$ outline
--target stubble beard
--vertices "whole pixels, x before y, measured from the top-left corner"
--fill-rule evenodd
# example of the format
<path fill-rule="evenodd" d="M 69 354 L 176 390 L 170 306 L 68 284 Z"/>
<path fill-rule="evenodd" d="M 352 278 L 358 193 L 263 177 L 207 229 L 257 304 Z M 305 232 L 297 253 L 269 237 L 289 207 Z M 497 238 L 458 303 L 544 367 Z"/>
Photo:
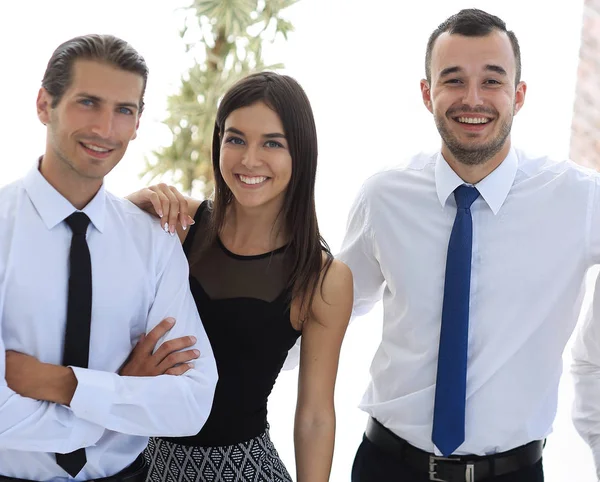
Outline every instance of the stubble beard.
<path fill-rule="evenodd" d="M 67 175 L 74 176 L 86 181 L 102 181 L 107 173 L 94 173 L 92 169 L 88 171 L 81 169 L 79 169 L 74 161 L 61 147 L 61 135 L 51 126 L 49 126 L 49 133 L 51 140 L 51 146 L 54 156 L 62 167 L 62 171 Z M 77 153 L 73 151 L 73 156 L 77 156 Z M 73 141 L 78 144 L 77 140 Z M 77 149 L 77 144 L 74 149 Z"/>
<path fill-rule="evenodd" d="M 499 134 L 489 142 L 485 144 L 475 144 L 471 145 L 462 143 L 451 133 L 447 122 L 452 122 L 444 117 L 435 116 L 435 123 L 443 142 L 458 162 L 468 166 L 475 166 L 484 164 L 501 151 L 505 144 L 506 139 L 509 137 L 512 127 L 513 115 L 501 123 Z"/>

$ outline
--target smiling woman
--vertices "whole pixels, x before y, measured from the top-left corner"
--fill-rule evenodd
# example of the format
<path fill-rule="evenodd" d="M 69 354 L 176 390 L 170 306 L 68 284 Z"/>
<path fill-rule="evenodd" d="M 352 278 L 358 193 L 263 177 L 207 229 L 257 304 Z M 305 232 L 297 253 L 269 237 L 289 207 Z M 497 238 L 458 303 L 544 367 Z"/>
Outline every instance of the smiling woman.
<path fill-rule="evenodd" d="M 150 464 L 150 481 L 175 480 L 185 474 L 207 482 L 292 481 L 270 439 L 267 418 L 267 400 L 289 350 L 302 335 L 302 345 L 295 429 L 296 468 L 299 482 L 325 482 L 329 480 L 335 432 L 333 397 L 340 348 L 352 307 L 352 276 L 347 267 L 333 258 L 319 232 L 313 195 L 317 168 L 317 136 L 312 110 L 304 91 L 293 78 L 265 71 L 243 79 L 226 93 L 217 111 L 212 154 L 215 193 L 213 201 L 184 200 L 174 188 L 156 186 L 128 196 L 131 201 L 153 213 L 159 212 L 166 229 L 178 216 L 183 225 L 179 233 L 190 264 L 190 285 L 217 359 L 219 378 L 211 415 L 200 433 L 193 437 L 151 440 L 146 454 Z M 193 215 L 196 223 L 187 231 L 187 211 Z"/>
<path fill-rule="evenodd" d="M 290 181 L 292 170 L 292 160 L 281 120 L 275 111 L 262 102 L 237 109 L 230 114 L 225 122 L 225 131 L 222 137 L 220 161 L 220 173 L 238 203 L 247 208 L 261 207 L 264 211 L 266 203 L 272 207 L 274 218 L 281 207 L 286 188 Z"/>

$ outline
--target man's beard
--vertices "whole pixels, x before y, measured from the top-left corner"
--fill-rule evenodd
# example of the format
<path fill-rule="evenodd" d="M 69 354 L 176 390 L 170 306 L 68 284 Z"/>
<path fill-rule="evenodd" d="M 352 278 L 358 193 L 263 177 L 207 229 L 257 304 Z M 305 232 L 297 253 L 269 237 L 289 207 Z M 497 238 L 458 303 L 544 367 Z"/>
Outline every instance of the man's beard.
<path fill-rule="evenodd" d="M 489 142 L 483 145 L 479 144 L 470 145 L 462 143 L 451 133 L 445 118 L 439 118 L 435 115 L 435 122 L 439 133 L 444 143 L 457 161 L 465 165 L 472 166 L 484 164 L 502 150 L 506 140 L 510 134 L 512 126 L 513 117 L 511 116 L 502 123 L 498 135 Z M 450 115 L 448 115 L 448 122 L 452 122 Z"/>

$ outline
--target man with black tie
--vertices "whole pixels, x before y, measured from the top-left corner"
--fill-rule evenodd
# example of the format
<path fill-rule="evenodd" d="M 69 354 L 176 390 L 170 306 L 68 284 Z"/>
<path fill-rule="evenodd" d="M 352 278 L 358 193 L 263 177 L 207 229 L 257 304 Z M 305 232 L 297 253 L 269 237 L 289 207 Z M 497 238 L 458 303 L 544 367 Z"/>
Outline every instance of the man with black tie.
<path fill-rule="evenodd" d="M 48 64 L 37 100 L 38 117 L 47 128 L 46 152 L 24 178 L 0 190 L 0 446 L 0 480 L 91 480 L 136 482 L 144 480 L 146 468 L 141 453 L 150 435 L 177 436 L 197 434 L 208 417 L 218 375 L 210 346 L 189 290 L 187 262 L 177 238 L 165 235 L 158 224 L 132 204 L 105 191 L 102 179 L 122 158 L 139 125 L 148 70 L 143 58 L 127 43 L 113 36 L 90 35 L 71 39 L 57 48 Z M 140 338 L 146 337 L 130 358 L 132 348 Z"/>
<path fill-rule="evenodd" d="M 365 182 L 350 212 L 347 232 L 339 258 L 353 270 L 355 289 L 355 314 L 364 313 L 382 298 L 384 311 L 383 337 L 371 367 L 372 379 L 360 407 L 370 415 L 365 436 L 356 456 L 351 477 L 354 482 L 422 482 L 430 480 L 453 482 L 542 482 L 542 449 L 555 417 L 563 350 L 576 323 L 583 297 L 585 273 L 590 266 L 600 263 L 600 177 L 568 161 L 554 162 L 545 157 L 532 157 L 512 147 L 510 135 L 513 119 L 525 102 L 526 86 L 521 80 L 521 61 L 518 40 L 501 19 L 480 10 L 468 9 L 451 16 L 431 34 L 425 54 L 426 78 L 421 81 L 421 95 L 426 108 L 432 113 L 442 141 L 439 152 L 414 156 L 406 166 L 376 174 Z"/>

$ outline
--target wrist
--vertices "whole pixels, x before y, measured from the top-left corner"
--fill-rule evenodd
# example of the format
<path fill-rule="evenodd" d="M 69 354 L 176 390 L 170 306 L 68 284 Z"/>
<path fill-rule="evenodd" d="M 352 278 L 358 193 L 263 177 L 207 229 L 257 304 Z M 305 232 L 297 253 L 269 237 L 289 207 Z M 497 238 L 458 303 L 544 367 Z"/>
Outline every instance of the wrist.
<path fill-rule="evenodd" d="M 41 390 L 41 395 L 40 399 L 68 406 L 73 398 L 77 385 L 77 379 L 73 371 L 70 367 L 66 367 L 58 365 L 45 364 L 43 372 L 43 382 L 40 386 Z"/>

